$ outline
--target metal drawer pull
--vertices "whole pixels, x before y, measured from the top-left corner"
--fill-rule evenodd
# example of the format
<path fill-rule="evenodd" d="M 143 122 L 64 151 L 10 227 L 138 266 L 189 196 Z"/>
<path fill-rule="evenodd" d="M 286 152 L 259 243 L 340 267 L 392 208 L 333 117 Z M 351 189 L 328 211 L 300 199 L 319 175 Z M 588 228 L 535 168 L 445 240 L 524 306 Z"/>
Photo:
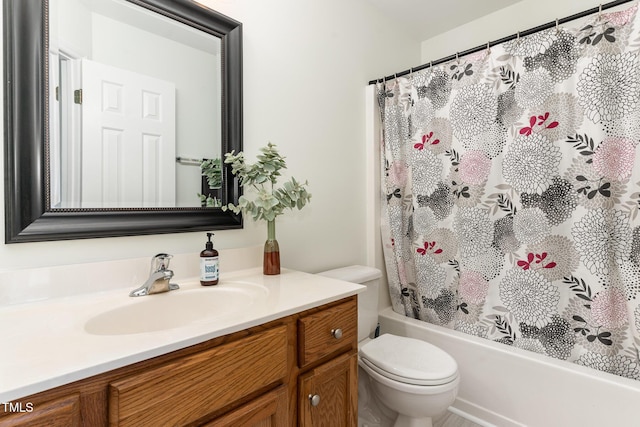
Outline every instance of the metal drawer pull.
<path fill-rule="evenodd" d="M 343 334 L 343 333 L 342 329 L 338 328 L 339 329 L 332 329 L 331 332 L 332 336 L 336 339 L 338 339 L 342 338 Z"/>
<path fill-rule="evenodd" d="M 315 407 L 319 405 L 320 401 L 320 396 L 316 394 L 315 395 L 309 394 L 309 396 L 308 397 L 311 404 L 311 405 Z"/>

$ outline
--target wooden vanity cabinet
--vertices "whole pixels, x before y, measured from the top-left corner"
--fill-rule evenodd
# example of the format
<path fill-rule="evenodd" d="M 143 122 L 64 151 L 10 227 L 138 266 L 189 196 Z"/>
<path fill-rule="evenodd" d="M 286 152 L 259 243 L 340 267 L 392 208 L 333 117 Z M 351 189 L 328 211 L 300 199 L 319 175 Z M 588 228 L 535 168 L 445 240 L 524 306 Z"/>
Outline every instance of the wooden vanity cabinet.
<path fill-rule="evenodd" d="M 47 426 L 51 427 L 200 426 L 212 427 L 263 426 L 357 426 L 357 304 L 356 295 L 345 299 L 144 361 L 49 390 L 13 402 L 13 411 L 0 408 L 0 427 L 22 427 Z M 17 407 L 24 408 L 24 412 L 16 412 Z"/>
<path fill-rule="evenodd" d="M 318 426 L 345 427 L 343 426 L 357 426 L 357 302 L 349 300 L 341 304 L 324 308 L 320 311 L 302 316 L 298 319 L 298 365 L 301 370 L 298 375 L 298 415 L 299 425 L 307 427 Z"/>

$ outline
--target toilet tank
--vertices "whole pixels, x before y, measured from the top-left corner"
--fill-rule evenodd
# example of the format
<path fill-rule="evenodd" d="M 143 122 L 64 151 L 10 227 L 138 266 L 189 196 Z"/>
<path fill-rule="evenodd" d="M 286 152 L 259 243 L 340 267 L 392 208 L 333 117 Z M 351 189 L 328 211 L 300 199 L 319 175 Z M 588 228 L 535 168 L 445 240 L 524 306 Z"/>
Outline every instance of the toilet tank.
<path fill-rule="evenodd" d="M 375 330 L 377 326 L 378 316 L 378 291 L 381 274 L 380 270 L 372 267 L 356 265 L 325 271 L 318 273 L 319 275 L 359 284 L 366 286 L 366 290 L 358 294 L 358 341 L 368 338 Z"/>

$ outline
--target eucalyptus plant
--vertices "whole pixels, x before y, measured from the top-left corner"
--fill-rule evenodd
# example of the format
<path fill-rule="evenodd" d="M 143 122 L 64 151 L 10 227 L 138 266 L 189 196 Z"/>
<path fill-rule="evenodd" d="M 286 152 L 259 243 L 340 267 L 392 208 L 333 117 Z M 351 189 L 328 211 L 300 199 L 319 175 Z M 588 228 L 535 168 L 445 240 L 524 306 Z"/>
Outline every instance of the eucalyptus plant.
<path fill-rule="evenodd" d="M 210 195 L 206 195 L 198 193 L 197 196 L 199 197 L 200 201 L 202 207 L 222 207 L 221 201 L 216 197 L 211 197 Z"/>
<path fill-rule="evenodd" d="M 232 174 L 238 177 L 240 183 L 243 187 L 252 189 L 255 197 L 252 201 L 246 194 L 240 197 L 237 205 L 231 204 L 224 206 L 223 210 L 229 209 L 235 213 L 243 212 L 251 215 L 254 220 L 264 220 L 271 222 L 286 209 L 301 209 L 311 200 L 311 194 L 307 191 L 308 181 L 302 183 L 293 178 L 283 183 L 281 187 L 276 188 L 277 180 L 281 175 L 280 171 L 287 168 L 285 158 L 278 153 L 276 145 L 269 142 L 266 147 L 261 148 L 257 160 L 254 164 L 247 163 L 243 151 L 236 154 L 233 152 L 225 154 L 224 164 L 230 164 L 232 168 Z"/>
<path fill-rule="evenodd" d="M 203 160 L 200 166 L 201 167 L 202 175 L 206 177 L 208 185 L 210 189 L 217 189 L 221 187 L 222 183 L 222 175 L 221 158 L 216 158 L 212 159 Z"/>
<path fill-rule="evenodd" d="M 222 163 L 220 158 L 216 158 L 214 159 L 207 159 L 202 161 L 200 166 L 201 170 L 201 174 L 205 177 L 209 190 L 216 190 L 220 188 L 222 184 Z M 203 194 L 197 193 L 197 195 L 200 199 L 202 206 L 209 207 L 221 207 L 221 202 L 217 197 L 213 197 L 209 194 Z"/>

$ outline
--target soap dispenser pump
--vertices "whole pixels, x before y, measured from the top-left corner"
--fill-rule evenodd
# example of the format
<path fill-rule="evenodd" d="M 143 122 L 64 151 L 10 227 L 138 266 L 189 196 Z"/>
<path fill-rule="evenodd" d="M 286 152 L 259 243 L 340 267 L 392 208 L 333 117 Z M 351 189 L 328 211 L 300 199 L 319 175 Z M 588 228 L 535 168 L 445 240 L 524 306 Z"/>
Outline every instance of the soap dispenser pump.
<path fill-rule="evenodd" d="M 211 240 L 213 233 L 207 233 L 208 239 L 204 250 L 200 252 L 200 283 L 204 286 L 216 285 L 219 281 L 219 260 L 218 251 L 213 248 L 213 244 Z"/>

